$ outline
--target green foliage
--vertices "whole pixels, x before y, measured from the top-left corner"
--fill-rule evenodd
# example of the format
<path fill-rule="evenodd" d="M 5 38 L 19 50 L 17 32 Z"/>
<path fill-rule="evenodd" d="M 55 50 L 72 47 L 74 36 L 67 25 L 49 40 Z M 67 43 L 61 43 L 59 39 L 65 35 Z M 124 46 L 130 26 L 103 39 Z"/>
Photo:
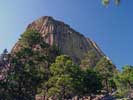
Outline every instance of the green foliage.
<path fill-rule="evenodd" d="M 98 93 L 102 88 L 101 77 L 100 79 L 99 73 L 98 75 L 95 71 L 88 69 L 82 72 L 83 74 L 82 73 L 83 77 L 82 75 L 83 80 L 82 81 L 82 88 L 81 86 L 82 95 L 89 95 Z"/>
<path fill-rule="evenodd" d="M 110 0 L 102 0 L 102 4 L 106 6 L 109 4 Z"/>
<path fill-rule="evenodd" d="M 102 0 L 102 4 L 105 6 L 108 6 L 109 5 L 111 0 Z M 121 0 L 114 0 L 115 4 L 118 5 L 119 5 Z"/>
<path fill-rule="evenodd" d="M 12 91 L 14 95 L 13 98 L 28 99 L 34 99 L 37 92 L 37 90 L 36 90 L 38 86 L 42 80 L 45 80 L 45 73 L 46 75 L 45 71 L 44 66 L 45 68 L 45 59 L 42 59 L 42 61 L 38 60 L 40 61 L 36 60 L 39 58 L 35 56 L 34 55 L 34 51 L 33 53 L 32 49 L 29 55 L 29 50 L 25 49 L 21 49 L 21 51 L 16 54 L 16 57 L 14 57 L 12 62 L 13 72 L 11 72 L 8 76 L 7 81 L 8 79 L 7 83 L 10 84 L 12 83 L 15 87 L 15 90 L 13 87 L 11 91 Z M 40 56 L 42 55 L 37 55 Z M 20 56 L 17 56 L 18 55 Z"/>
<path fill-rule="evenodd" d="M 55 92 L 54 95 L 56 95 L 60 97 L 64 97 L 67 96 L 72 93 L 73 89 L 73 87 L 74 83 L 73 85 L 74 80 L 73 73 L 75 73 L 75 69 L 76 70 L 79 68 L 75 65 L 74 65 L 70 57 L 69 57 L 65 55 L 61 55 L 63 56 L 58 56 L 56 59 L 55 63 L 52 64 L 50 68 L 50 73 L 51 71 L 52 76 L 49 80 L 48 82 L 48 86 L 50 87 L 48 90 L 48 94 L 49 96 L 53 95 L 53 90 L 55 90 L 59 92 Z"/>
<path fill-rule="evenodd" d="M 1 91 L 3 91 L 0 96 L 1 96 L 0 98 L 6 100 L 10 100 L 14 99 L 19 100 L 34 100 L 35 98 L 35 96 L 38 92 L 38 88 L 41 88 L 42 83 L 47 81 L 49 77 L 50 73 L 49 70 L 49 66 L 55 58 L 55 55 L 58 54 L 58 51 L 49 46 L 48 44 L 44 43 L 41 37 L 38 32 L 30 30 L 27 30 L 22 36 L 20 43 L 22 47 L 18 52 L 12 54 L 11 57 L 10 61 L 11 65 L 11 68 L 8 74 L 6 79 L 2 81 L 0 81 L 0 86 L 2 87 L 0 90 Z M 36 47 L 35 48 L 36 44 L 39 48 L 40 49 L 35 49 Z M 56 53 L 56 54 L 53 53 L 57 52 Z M 6 87 L 3 87 L 4 85 Z M 7 99 L 10 98 L 12 99 Z M 2 84 L 3 86 L 1 86 Z"/>
<path fill-rule="evenodd" d="M 114 80 L 116 84 L 117 88 L 117 93 L 116 91 L 115 97 L 121 98 L 130 96 L 128 95 L 131 90 L 132 90 L 133 86 L 133 66 L 126 65 L 128 66 L 123 67 L 122 71 L 118 73 L 114 76 Z"/>
<path fill-rule="evenodd" d="M 118 98 L 123 98 L 128 95 L 129 91 L 129 90 L 123 88 L 121 89 L 118 88 L 116 94 L 115 92 L 115 97 Z"/>
<path fill-rule="evenodd" d="M 63 56 L 58 56 L 55 61 L 56 62 L 52 64 L 50 68 L 52 74 L 55 75 L 69 74 L 72 72 L 70 71 L 74 71 L 75 66 L 70 57 L 65 55 L 61 55 Z"/>
<path fill-rule="evenodd" d="M 95 69 L 101 76 L 103 80 L 103 84 L 105 89 L 108 91 L 109 91 L 109 83 L 113 76 L 115 72 L 117 72 L 116 68 L 115 67 L 110 60 L 109 60 L 105 57 L 101 58 L 101 59 L 97 64 L 95 68 Z"/>
<path fill-rule="evenodd" d="M 97 58 L 99 58 L 94 50 L 90 50 L 92 51 L 87 51 L 89 52 L 85 54 L 84 58 L 81 62 L 81 65 L 80 65 L 82 69 L 86 69 L 90 68 L 90 69 L 94 68 L 99 59 Z"/>
<path fill-rule="evenodd" d="M 124 67 L 120 77 L 121 79 L 122 80 L 127 83 L 128 86 L 132 89 L 133 89 L 133 66 L 128 66 L 128 65 Z"/>
<path fill-rule="evenodd" d="M 87 95 L 94 94 L 98 92 L 101 88 L 102 87 L 101 83 L 101 79 L 97 73 L 92 70 L 81 70 L 80 67 L 75 65 L 72 61 L 70 57 L 65 55 L 62 55 L 57 57 L 55 63 L 52 64 L 50 68 L 50 71 L 52 75 L 50 79 L 48 80 L 47 84 L 49 88 L 48 91 L 48 95 L 51 96 L 57 96 L 61 98 L 64 98 L 69 96 L 76 95 L 82 96 L 86 94 Z M 56 92 L 53 92 L 54 91 Z"/>
<path fill-rule="evenodd" d="M 66 55 L 56 56 L 59 55 L 59 51 L 56 45 L 50 46 L 44 42 L 39 32 L 31 30 L 27 30 L 22 36 L 21 40 L 19 41 L 22 47 L 21 48 L 18 52 L 11 54 L 10 58 L 11 68 L 7 75 L 5 80 L 1 81 L 0 82 L 0 98 L 4 100 L 34 100 L 36 94 L 40 95 L 51 96 L 49 97 L 55 96 L 60 98 L 58 99 L 66 98 L 69 96 L 76 96 L 74 95 L 82 96 L 86 95 L 97 94 L 102 88 L 102 84 L 106 90 L 109 91 L 113 88 L 117 89 L 116 97 L 123 97 L 128 91 L 132 89 L 133 85 L 133 66 L 125 66 L 122 71 L 123 72 L 118 72 L 112 62 L 105 57 L 104 57 L 99 60 L 95 52 L 93 51 L 89 51 L 86 55 L 80 66 L 75 65 L 70 57 Z M 5 53 L 6 55 L 6 50 Z M 97 64 L 95 63 L 98 62 Z"/>
<path fill-rule="evenodd" d="M 38 32 L 34 30 L 28 30 L 22 34 L 20 41 L 24 47 L 30 46 L 28 47 L 30 47 L 41 42 L 43 40 L 39 32 Z"/>

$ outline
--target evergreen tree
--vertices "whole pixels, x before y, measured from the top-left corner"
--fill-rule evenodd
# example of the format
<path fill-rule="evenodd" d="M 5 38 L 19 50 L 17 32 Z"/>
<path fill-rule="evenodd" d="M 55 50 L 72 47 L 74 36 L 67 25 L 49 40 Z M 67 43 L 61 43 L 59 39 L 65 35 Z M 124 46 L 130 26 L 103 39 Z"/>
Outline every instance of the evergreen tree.
<path fill-rule="evenodd" d="M 50 96 L 54 96 L 62 98 L 71 97 L 75 95 L 81 96 L 93 94 L 97 93 L 100 89 L 101 90 L 102 85 L 101 84 L 101 80 L 98 74 L 92 70 L 81 70 L 79 66 L 74 65 L 74 64 L 69 56 L 63 55 L 57 57 L 55 63 L 52 64 L 50 68 L 50 71 L 52 75 L 50 79 L 48 80 L 47 84 L 49 88 L 48 91 L 48 95 Z"/>
<path fill-rule="evenodd" d="M 122 79 L 123 80 L 126 82 L 130 89 L 133 89 L 133 66 L 126 66 L 123 68 L 122 75 L 123 76 Z"/>
<path fill-rule="evenodd" d="M 49 96 L 53 96 L 53 95 L 57 96 L 61 98 L 64 98 L 72 94 L 74 90 L 73 85 L 75 84 L 72 84 L 76 82 L 74 82 L 74 78 L 73 75 L 78 68 L 72 61 L 71 58 L 65 55 L 61 55 L 63 56 L 58 56 L 56 59 L 55 63 L 52 64 L 50 68 L 50 69 L 52 76 L 49 80 L 48 82 L 48 86 L 50 87 L 48 90 L 48 94 Z"/>
<path fill-rule="evenodd" d="M 101 88 L 102 90 L 102 85 L 100 75 L 96 73 L 96 72 L 91 69 L 88 69 L 82 72 L 83 77 L 82 75 L 83 80 L 82 81 L 82 85 L 81 89 L 83 97 L 85 95 L 91 96 L 91 94 L 98 94 L 96 93 L 100 92 Z"/>
<path fill-rule="evenodd" d="M 101 59 L 97 64 L 95 68 L 95 69 L 101 76 L 103 80 L 103 84 L 105 89 L 109 92 L 110 88 L 109 90 L 109 84 L 110 80 L 112 80 L 114 73 L 118 72 L 117 71 L 115 67 L 110 60 L 109 60 L 105 57 L 101 58 Z"/>
<path fill-rule="evenodd" d="M 36 31 L 32 30 L 27 30 L 29 31 L 24 32 L 20 40 L 21 48 L 20 50 L 11 54 L 11 60 L 10 58 L 11 66 L 11 67 L 6 79 L 2 81 L 1 80 L 1 85 L 3 84 L 6 86 L 1 89 L 5 95 L 2 96 L 1 99 L 8 100 L 8 96 L 9 97 L 14 100 L 33 100 L 35 99 L 35 95 L 39 92 L 37 90 L 40 86 L 41 88 L 41 83 L 47 81 L 49 77 L 49 66 L 55 58 L 55 50 L 43 41 L 42 37 L 39 35 L 41 34 Z"/>
<path fill-rule="evenodd" d="M 84 58 L 81 62 L 80 68 L 81 67 L 83 69 L 93 69 L 98 61 L 99 59 L 99 58 L 96 53 L 95 51 L 91 50 L 89 51 L 85 54 Z"/>
<path fill-rule="evenodd" d="M 115 75 L 114 80 L 116 84 L 117 88 L 117 91 L 115 95 L 117 98 L 121 98 L 129 96 L 130 98 L 130 92 L 132 92 L 133 88 L 133 66 L 131 66 L 127 65 L 123 67 L 122 71 L 119 72 Z"/>

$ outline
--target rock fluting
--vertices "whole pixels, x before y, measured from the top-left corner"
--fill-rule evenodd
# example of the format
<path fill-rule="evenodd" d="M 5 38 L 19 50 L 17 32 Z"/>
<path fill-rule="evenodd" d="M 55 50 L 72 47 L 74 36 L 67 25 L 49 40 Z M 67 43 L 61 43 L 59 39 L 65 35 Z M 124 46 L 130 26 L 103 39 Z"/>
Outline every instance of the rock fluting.
<path fill-rule="evenodd" d="M 34 21 L 30 24 L 28 26 L 26 30 L 30 29 L 35 30 L 37 30 L 41 35 L 44 39 L 45 42 L 52 46 L 55 45 L 59 48 L 60 52 L 63 54 L 69 55 L 73 60 L 74 62 L 79 63 L 83 58 L 85 53 L 86 53 L 90 50 L 96 51 L 95 52 L 99 58 L 103 57 L 104 55 L 102 51 L 100 49 L 95 42 L 88 38 L 87 38 L 78 32 L 73 29 L 68 25 L 63 22 L 56 20 L 49 16 L 44 16 Z M 20 49 L 19 40 L 13 48 L 12 51 L 16 51 Z"/>

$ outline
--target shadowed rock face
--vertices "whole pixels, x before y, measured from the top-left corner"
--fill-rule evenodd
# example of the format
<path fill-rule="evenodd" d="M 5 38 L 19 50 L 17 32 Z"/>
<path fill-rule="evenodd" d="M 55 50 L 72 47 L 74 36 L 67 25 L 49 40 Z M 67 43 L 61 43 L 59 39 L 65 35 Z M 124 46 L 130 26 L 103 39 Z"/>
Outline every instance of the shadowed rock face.
<path fill-rule="evenodd" d="M 73 61 L 76 63 L 80 63 L 80 62 L 83 58 L 85 53 L 86 53 L 90 50 L 94 50 L 99 58 L 100 58 L 104 55 L 95 42 L 90 39 L 85 37 L 81 34 L 78 32 L 77 32 L 68 25 L 63 22 L 59 21 L 56 20 L 51 17 L 47 16 L 44 16 L 34 21 L 30 24 L 28 25 L 27 30 L 30 29 L 37 30 L 42 36 L 43 37 L 45 42 L 52 46 L 52 45 L 56 45 L 60 50 L 62 54 L 66 54 L 72 57 Z M 19 40 L 11 51 L 15 51 L 19 50 Z"/>

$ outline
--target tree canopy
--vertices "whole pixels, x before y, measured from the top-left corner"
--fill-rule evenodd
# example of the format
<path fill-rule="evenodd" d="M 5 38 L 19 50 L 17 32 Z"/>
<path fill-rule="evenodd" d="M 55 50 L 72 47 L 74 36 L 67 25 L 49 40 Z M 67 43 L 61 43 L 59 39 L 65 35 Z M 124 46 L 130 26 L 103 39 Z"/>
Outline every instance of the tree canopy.
<path fill-rule="evenodd" d="M 100 74 L 103 79 L 103 84 L 106 90 L 109 91 L 109 83 L 113 76 L 115 72 L 117 72 L 116 68 L 115 67 L 110 60 L 109 60 L 105 57 L 101 58 L 100 60 L 96 65 L 95 69 L 99 74 L 100 72 Z"/>
<path fill-rule="evenodd" d="M 109 5 L 111 0 L 102 0 L 102 3 L 104 6 L 108 6 Z M 121 0 L 113 0 L 116 5 L 119 5 Z"/>

